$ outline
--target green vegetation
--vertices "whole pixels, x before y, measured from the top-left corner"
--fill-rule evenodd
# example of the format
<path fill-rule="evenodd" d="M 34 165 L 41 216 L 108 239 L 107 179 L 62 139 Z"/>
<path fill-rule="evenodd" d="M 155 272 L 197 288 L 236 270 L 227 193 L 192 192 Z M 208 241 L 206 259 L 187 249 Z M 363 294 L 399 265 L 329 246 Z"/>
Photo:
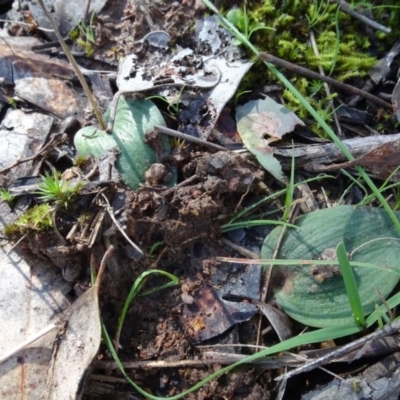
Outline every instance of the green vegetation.
<path fill-rule="evenodd" d="M 46 173 L 45 176 L 42 176 L 42 183 L 39 184 L 39 188 L 37 192 L 39 199 L 48 202 L 54 202 L 57 207 L 64 207 L 66 210 L 78 193 L 82 185 L 78 183 L 77 185 L 73 186 L 68 182 L 62 179 L 60 173 L 56 170 L 53 175 Z"/>
<path fill-rule="evenodd" d="M 16 222 L 8 225 L 4 229 L 5 236 L 14 238 L 30 232 L 36 232 L 48 229 L 53 227 L 53 222 L 54 214 L 58 208 L 68 209 L 78 193 L 81 186 L 80 182 L 74 186 L 62 179 L 59 172 L 55 171 L 53 175 L 46 174 L 42 179 L 37 192 L 39 200 L 45 201 L 45 203 L 35 206 L 21 215 Z M 2 199 L 9 202 L 14 200 L 8 191 L 2 189 L 0 192 Z"/>
<path fill-rule="evenodd" d="M 16 109 L 18 104 L 18 100 L 16 98 L 12 97 L 5 96 L 7 100 L 8 105 L 12 107 L 14 109 Z"/>
<path fill-rule="evenodd" d="M 4 235 L 11 238 L 24 235 L 26 233 L 45 230 L 51 228 L 53 225 L 52 214 L 53 210 L 52 206 L 47 203 L 43 203 L 45 204 L 38 205 L 28 210 L 22 215 L 18 219 L 16 222 L 8 225 L 4 228 Z"/>
<path fill-rule="evenodd" d="M 75 158 L 73 162 L 73 164 L 75 167 L 79 167 L 84 165 L 88 159 L 87 157 L 82 155 L 78 154 Z"/>
<path fill-rule="evenodd" d="M 180 104 L 180 100 L 182 95 L 182 93 L 185 87 L 185 85 L 183 85 L 175 98 L 171 100 L 168 99 L 163 96 L 156 95 L 147 97 L 146 100 L 158 99 L 166 103 L 168 112 L 173 116 L 177 116 L 179 113 Z"/>
<path fill-rule="evenodd" d="M 13 203 L 15 198 L 14 197 L 7 189 L 0 189 L 0 201 L 4 201 L 8 203 L 10 206 Z"/>
<path fill-rule="evenodd" d="M 94 47 L 96 44 L 96 40 L 94 31 L 93 27 L 93 23 L 95 15 L 95 11 L 93 11 L 91 15 L 90 20 L 88 26 L 84 21 L 80 21 L 77 25 L 78 26 L 69 33 L 69 38 L 73 40 L 83 48 L 87 57 L 92 57 L 94 53 Z"/>
<path fill-rule="evenodd" d="M 363 30 L 363 24 L 343 12 L 339 11 L 338 4 L 329 2 L 329 0 L 307 1 L 290 0 L 283 2 L 277 2 L 270 0 L 262 0 L 251 4 L 248 9 L 233 9 L 226 13 L 227 20 L 240 31 L 247 40 L 251 37 L 253 43 L 259 49 L 297 65 L 303 66 L 319 72 L 319 67 L 323 68 L 325 74 L 340 81 L 347 81 L 353 78 L 364 77 L 377 60 L 369 51 L 373 39 L 366 34 L 360 34 Z M 316 110 L 323 119 L 330 124 L 332 120 L 331 99 L 336 95 L 326 96 L 322 82 L 315 81 L 293 74 L 291 81 L 296 88 Z M 359 1 L 356 5 L 367 10 L 371 10 L 375 19 L 379 20 L 385 16 L 389 19 L 385 24 L 396 28 L 400 12 L 399 8 L 391 8 L 392 1 L 387 2 L 379 8 L 366 1 Z M 289 108 L 295 112 L 303 119 L 309 116 L 309 112 L 291 90 L 286 88 L 283 94 Z M 254 85 L 254 80 L 259 81 L 259 70 L 255 69 L 243 83 L 242 88 Z M 325 136 L 323 130 L 319 124 L 313 124 L 312 129 L 321 136 Z M 319 54 L 316 54 L 310 42 L 310 33 L 313 33 Z M 375 36 L 380 39 L 380 44 L 384 44 L 383 39 L 389 35 L 376 32 Z M 277 80 L 271 71 L 267 74 L 266 81 Z M 234 44 L 243 44 L 243 40 L 235 36 Z M 275 31 L 271 32 L 266 30 L 267 26 Z M 379 51 L 375 46 L 375 54 Z M 388 39 L 393 38 L 393 32 Z"/>
<path fill-rule="evenodd" d="M 165 241 L 157 241 L 159 242 L 155 242 L 151 247 L 148 253 L 148 257 L 150 258 L 154 258 L 155 256 L 156 250 L 161 246 L 165 245 Z"/>
<path fill-rule="evenodd" d="M 135 281 L 132 286 L 128 296 L 125 301 L 125 303 L 118 319 L 118 327 L 117 327 L 115 343 L 119 343 L 119 339 L 123 326 L 129 307 L 134 298 L 138 296 L 146 296 L 157 291 L 165 289 L 169 287 L 175 286 L 179 284 L 179 279 L 174 275 L 162 270 L 151 269 L 142 273 Z M 161 275 L 166 277 L 169 281 L 162 285 L 152 289 L 143 292 L 142 290 L 148 278 L 154 274 Z M 105 328 L 103 325 L 103 329 L 105 332 Z"/>
<path fill-rule="evenodd" d="M 349 259 L 343 241 L 336 247 L 336 253 L 342 273 L 343 278 L 345 285 L 347 294 L 353 314 L 356 323 L 363 327 L 365 322 L 362 305 L 358 288 L 354 274 L 353 270 L 351 267 Z M 375 308 L 376 310 L 377 304 Z"/>

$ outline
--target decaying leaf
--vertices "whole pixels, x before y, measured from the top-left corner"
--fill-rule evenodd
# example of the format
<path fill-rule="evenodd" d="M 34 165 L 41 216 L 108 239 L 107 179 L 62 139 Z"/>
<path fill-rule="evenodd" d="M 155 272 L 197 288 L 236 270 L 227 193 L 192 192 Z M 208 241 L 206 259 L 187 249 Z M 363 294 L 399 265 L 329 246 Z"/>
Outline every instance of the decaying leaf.
<path fill-rule="evenodd" d="M 65 281 L 50 262 L 33 257 L 26 256 L 22 257 L 16 252 L 7 253 L 11 246 L 1 247 L 0 256 L 1 289 L 0 294 L 0 358 L 51 324 L 69 305 L 66 295 L 71 289 L 71 284 Z M 52 357 L 52 350 L 57 330 L 52 330 L 44 336 L 19 351 L 0 364 L 0 398 L 6 400 L 13 400 L 17 398 L 36 399 L 45 399 L 47 373 Z"/>
<path fill-rule="evenodd" d="M 257 311 L 253 305 L 242 303 L 232 307 L 231 303 L 222 301 L 216 291 L 211 286 L 205 285 L 193 294 L 191 304 L 186 304 L 183 312 L 183 316 L 182 320 L 189 338 L 196 343 L 210 339 L 221 334 L 236 324 L 250 319 Z"/>
<path fill-rule="evenodd" d="M 287 315 L 279 309 L 261 301 L 255 299 L 234 295 L 229 294 L 222 297 L 224 300 L 236 302 L 244 301 L 256 305 L 265 316 L 268 320 L 280 339 L 281 342 L 292 337 L 293 336 L 291 322 Z"/>
<path fill-rule="evenodd" d="M 75 75 L 68 63 L 62 60 L 55 58 L 49 58 L 47 55 L 34 53 L 30 48 L 41 43 L 38 39 L 29 37 L 12 37 L 0 39 L 0 76 L 3 76 L 8 90 L 7 96 L 10 97 L 16 96 L 37 106 L 61 118 L 65 118 L 69 116 L 75 116 L 81 114 L 85 108 L 87 103 L 86 99 L 81 97 L 67 82 L 73 79 Z M 13 90 L 10 88 L 14 85 Z"/>
<path fill-rule="evenodd" d="M 48 385 L 48 399 L 75 399 L 80 398 L 80 392 L 84 387 L 80 384 L 88 370 L 90 365 L 98 351 L 101 339 L 101 326 L 100 319 L 97 287 L 94 286 L 89 289 L 74 302 L 68 311 L 69 316 L 68 323 L 52 362 L 51 368 L 49 368 Z"/>
<path fill-rule="evenodd" d="M 259 295 L 259 291 L 261 275 L 261 265 L 246 266 L 239 271 L 237 269 L 235 275 L 236 279 L 225 279 L 231 272 L 230 264 L 220 264 L 218 268 L 218 273 L 213 275 L 211 282 L 213 286 L 205 285 L 198 290 L 195 290 L 189 294 L 192 302 L 186 302 L 183 312 L 183 322 L 188 335 L 194 342 L 200 342 L 214 337 L 223 333 L 234 325 L 242 322 L 251 318 L 257 311 L 255 306 L 245 302 L 233 304 L 229 301 L 223 301 L 224 297 L 227 293 L 233 293 L 248 298 L 257 298 Z M 246 282 L 245 286 L 242 282 Z"/>
<path fill-rule="evenodd" d="M 256 156 L 261 165 L 277 179 L 284 183 L 285 180 L 280 163 L 274 158 L 273 151 L 269 146 L 271 142 L 279 140 L 287 133 L 293 131 L 295 125 L 299 124 L 303 125 L 303 123 L 296 115 L 283 105 L 277 103 L 272 99 L 268 97 L 264 99 L 251 101 L 237 108 L 236 114 L 237 126 L 238 131 L 247 149 Z"/>

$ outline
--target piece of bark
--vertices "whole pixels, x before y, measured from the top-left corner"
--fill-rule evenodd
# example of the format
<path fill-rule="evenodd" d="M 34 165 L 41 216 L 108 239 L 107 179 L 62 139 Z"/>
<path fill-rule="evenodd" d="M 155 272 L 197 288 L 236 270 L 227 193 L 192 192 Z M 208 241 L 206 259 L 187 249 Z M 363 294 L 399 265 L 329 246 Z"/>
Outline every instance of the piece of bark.
<path fill-rule="evenodd" d="M 379 179 L 385 179 L 399 163 L 400 155 L 399 144 L 400 138 L 400 134 L 394 134 L 392 135 L 383 135 L 358 138 L 343 140 L 342 142 L 349 150 L 356 160 L 349 162 L 337 146 L 333 143 L 320 144 L 300 146 L 294 148 L 295 164 L 297 168 L 302 168 L 309 171 L 322 172 L 359 165 L 364 167 Z M 284 169 L 289 169 L 292 161 L 293 150 L 292 147 L 274 147 L 274 154 L 281 163 Z M 383 158 L 380 157 L 380 153 L 384 154 Z M 342 163 L 333 165 L 335 163 Z"/>

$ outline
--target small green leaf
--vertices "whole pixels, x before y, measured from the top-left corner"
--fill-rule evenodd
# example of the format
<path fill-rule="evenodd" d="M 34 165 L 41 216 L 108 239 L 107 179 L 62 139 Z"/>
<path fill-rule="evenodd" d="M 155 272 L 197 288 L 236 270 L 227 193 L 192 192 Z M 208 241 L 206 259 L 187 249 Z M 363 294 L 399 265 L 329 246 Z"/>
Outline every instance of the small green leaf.
<path fill-rule="evenodd" d="M 234 25 L 236 26 L 239 24 L 239 20 L 244 17 L 242 15 L 243 13 L 237 8 L 227 11 L 229 12 L 226 14 L 226 18 Z"/>
<path fill-rule="evenodd" d="M 147 133 L 153 130 L 153 126 L 156 124 L 165 126 L 165 122 L 158 108 L 149 100 L 134 100 L 130 99 L 126 100 L 121 97 L 119 101 L 113 131 L 111 135 L 94 127 L 85 127 L 78 131 L 74 138 L 74 142 L 79 154 L 85 156 L 99 157 L 108 150 L 116 148 L 120 154 L 117 159 L 116 166 L 124 182 L 133 189 L 138 188 L 140 184 L 145 182 L 144 175 L 146 171 L 152 164 L 157 162 L 156 152 L 151 147 L 144 143 L 144 138 Z M 163 136 L 162 143 L 165 150 L 170 148 L 169 143 L 167 138 Z M 172 185 L 176 182 L 176 173 L 169 183 Z M 106 112 L 105 119 L 107 122 L 110 112 Z"/>

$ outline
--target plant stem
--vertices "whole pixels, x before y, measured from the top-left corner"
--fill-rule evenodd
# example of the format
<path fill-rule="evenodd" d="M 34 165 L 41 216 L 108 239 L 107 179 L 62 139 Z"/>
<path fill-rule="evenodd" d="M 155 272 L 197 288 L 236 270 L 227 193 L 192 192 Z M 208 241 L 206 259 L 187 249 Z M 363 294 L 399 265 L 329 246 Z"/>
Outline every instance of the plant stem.
<path fill-rule="evenodd" d="M 49 20 L 60 43 L 79 80 L 90 103 L 94 111 L 99 124 L 101 130 L 105 130 L 105 127 L 101 113 L 90 90 L 80 69 L 68 47 L 64 41 L 52 17 L 47 10 L 44 4 L 43 0 L 38 0 L 40 5 L 44 12 L 46 16 Z"/>

